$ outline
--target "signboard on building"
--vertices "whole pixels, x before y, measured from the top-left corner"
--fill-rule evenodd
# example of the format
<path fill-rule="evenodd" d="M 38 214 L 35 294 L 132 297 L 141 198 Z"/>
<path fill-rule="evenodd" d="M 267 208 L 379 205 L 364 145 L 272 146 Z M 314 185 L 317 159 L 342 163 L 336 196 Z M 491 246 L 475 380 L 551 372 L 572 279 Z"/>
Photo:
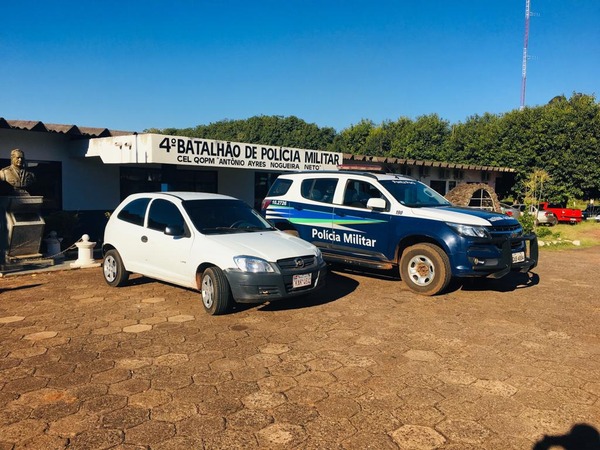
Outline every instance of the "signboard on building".
<path fill-rule="evenodd" d="M 86 156 L 100 156 L 104 163 L 152 163 L 184 165 L 202 167 L 220 167 L 283 171 L 336 170 L 344 162 L 342 153 L 234 142 L 146 133 L 142 134 L 96 139 L 91 139 Z"/>

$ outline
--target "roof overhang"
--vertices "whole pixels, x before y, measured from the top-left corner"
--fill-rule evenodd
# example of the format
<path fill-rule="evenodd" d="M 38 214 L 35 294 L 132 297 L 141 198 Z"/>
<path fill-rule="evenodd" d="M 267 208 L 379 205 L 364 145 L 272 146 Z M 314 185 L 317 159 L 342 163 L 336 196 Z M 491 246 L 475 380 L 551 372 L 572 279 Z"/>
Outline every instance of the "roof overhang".
<path fill-rule="evenodd" d="M 146 164 L 156 163 L 205 167 L 203 166 L 284 171 L 337 170 L 339 165 L 343 163 L 343 153 L 272 146 L 176 136 L 145 133 L 103 138 L 91 139 L 86 153 L 86 157 L 100 157 L 105 164 L 125 164 L 129 163 Z"/>

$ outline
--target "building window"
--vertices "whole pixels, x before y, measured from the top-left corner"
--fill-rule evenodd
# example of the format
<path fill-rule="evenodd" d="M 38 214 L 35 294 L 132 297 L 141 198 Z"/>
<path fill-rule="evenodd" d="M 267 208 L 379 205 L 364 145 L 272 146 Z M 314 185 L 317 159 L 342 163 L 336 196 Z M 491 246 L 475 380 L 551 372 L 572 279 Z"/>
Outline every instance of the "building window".
<path fill-rule="evenodd" d="M 121 199 L 125 198 L 129 195 L 142 192 L 153 192 L 161 190 L 161 181 L 162 177 L 161 170 L 157 168 L 129 167 L 120 167 L 120 191 Z"/>
<path fill-rule="evenodd" d="M 412 168 L 408 166 L 404 165 L 403 164 L 400 168 L 399 173 L 403 175 L 410 176 L 412 176 Z"/>
<path fill-rule="evenodd" d="M 439 177 L 442 179 L 448 179 L 451 177 L 451 173 L 449 169 L 441 168 L 438 169 L 439 173 Z"/>
<path fill-rule="evenodd" d="M 493 200 L 490 194 L 487 190 L 483 189 L 478 189 L 480 190 L 475 191 L 471 198 L 468 206 L 487 210 L 494 211 L 494 207 Z"/>
<path fill-rule="evenodd" d="M 440 194 L 445 196 L 446 192 L 446 181 L 442 180 L 432 180 L 430 183 L 430 187 Z"/>
<path fill-rule="evenodd" d="M 171 191 L 183 191 L 216 193 L 218 186 L 218 175 L 216 171 L 194 170 L 178 170 L 177 166 L 165 165 L 161 168 L 155 167 L 150 168 L 146 167 L 120 167 L 120 185 L 121 199 L 126 198 L 130 194 L 142 192 Z"/>
<path fill-rule="evenodd" d="M 458 180 L 462 180 L 464 177 L 464 171 L 459 169 L 455 169 L 454 172 L 454 178 Z"/>
<path fill-rule="evenodd" d="M 430 176 L 430 167 L 420 166 L 419 167 L 419 177 L 422 178 L 426 178 Z"/>

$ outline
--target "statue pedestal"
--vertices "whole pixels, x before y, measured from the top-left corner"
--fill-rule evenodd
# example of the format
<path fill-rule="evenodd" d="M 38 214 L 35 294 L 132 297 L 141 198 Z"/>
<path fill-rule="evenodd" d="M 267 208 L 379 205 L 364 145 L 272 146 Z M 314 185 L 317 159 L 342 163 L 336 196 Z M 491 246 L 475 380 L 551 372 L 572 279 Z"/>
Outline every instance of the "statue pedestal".
<path fill-rule="evenodd" d="M 24 264 L 31 263 L 35 260 L 41 258 L 40 247 L 45 223 L 39 212 L 44 198 L 40 196 L 19 195 L 0 197 L 0 249 L 1 253 L 0 264 L 9 266 L 11 265 L 20 266 Z"/>

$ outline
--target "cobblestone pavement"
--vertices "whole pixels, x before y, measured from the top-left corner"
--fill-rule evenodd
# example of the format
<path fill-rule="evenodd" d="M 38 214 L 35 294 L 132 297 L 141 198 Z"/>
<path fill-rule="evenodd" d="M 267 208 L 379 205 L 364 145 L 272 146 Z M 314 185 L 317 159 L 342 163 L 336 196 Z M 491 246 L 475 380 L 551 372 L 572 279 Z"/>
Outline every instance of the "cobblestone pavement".
<path fill-rule="evenodd" d="M 398 449 L 548 449 L 557 442 L 565 448 L 596 448 L 600 423 L 600 301 L 598 275 L 600 248 L 544 252 L 534 275 L 455 286 L 449 294 L 427 299 L 410 293 L 400 281 L 388 277 L 331 271 L 327 289 L 313 297 L 259 306 L 242 306 L 232 314 L 213 318 L 204 313 L 197 293 L 137 276 L 124 288 L 106 287 L 99 268 L 0 278 L 0 449 L 200 449 L 205 448 Z"/>

